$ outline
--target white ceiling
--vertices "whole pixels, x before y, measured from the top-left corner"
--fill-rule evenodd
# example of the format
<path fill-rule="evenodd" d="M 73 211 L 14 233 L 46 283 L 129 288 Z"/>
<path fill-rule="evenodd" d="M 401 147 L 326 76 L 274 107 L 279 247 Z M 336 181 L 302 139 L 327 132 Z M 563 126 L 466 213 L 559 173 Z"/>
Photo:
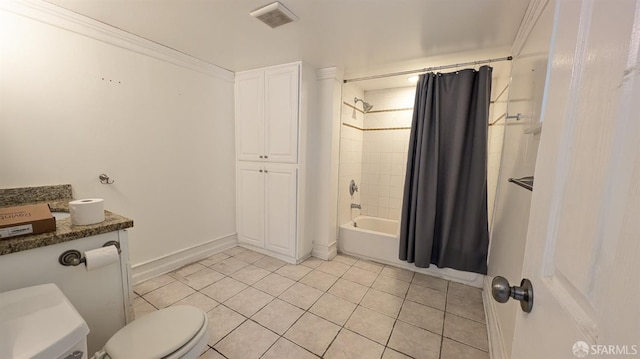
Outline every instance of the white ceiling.
<path fill-rule="evenodd" d="M 272 0 L 46 0 L 52 3 L 188 54 L 205 61 L 236 72 L 253 68 L 300 60 L 319 68 L 336 66 L 344 70 L 346 77 L 352 77 L 431 66 L 440 61 L 450 61 L 454 53 L 457 58 L 476 60 L 473 56 L 490 55 L 507 55 L 530 0 L 280 0 L 301 20 L 273 29 L 249 16 L 249 12 L 272 2 Z"/>

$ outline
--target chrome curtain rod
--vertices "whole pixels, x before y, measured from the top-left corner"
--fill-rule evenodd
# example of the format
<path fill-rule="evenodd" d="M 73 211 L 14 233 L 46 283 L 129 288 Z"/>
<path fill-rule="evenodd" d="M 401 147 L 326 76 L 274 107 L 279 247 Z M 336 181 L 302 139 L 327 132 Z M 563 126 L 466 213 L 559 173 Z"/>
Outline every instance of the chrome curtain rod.
<path fill-rule="evenodd" d="M 344 83 L 353 82 L 376 79 L 390 77 L 412 74 L 419 73 L 423 73 L 445 69 L 455 68 L 465 66 L 486 64 L 494 62 L 506 61 L 510 61 L 514 58 L 511 56 L 506 56 L 508 57 L 497 58 L 478 61 L 469 62 L 447 65 L 431 67 L 421 69 L 405 71 L 371 76 L 350 79 L 346 79 L 343 81 Z"/>

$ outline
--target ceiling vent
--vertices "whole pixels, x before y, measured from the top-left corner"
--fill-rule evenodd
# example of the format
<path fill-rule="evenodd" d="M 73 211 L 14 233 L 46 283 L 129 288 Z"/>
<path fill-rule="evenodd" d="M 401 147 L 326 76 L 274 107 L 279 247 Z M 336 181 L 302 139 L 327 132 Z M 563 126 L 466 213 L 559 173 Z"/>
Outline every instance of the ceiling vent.
<path fill-rule="evenodd" d="M 258 19 L 266 24 L 272 28 L 275 28 L 293 21 L 299 20 L 289 9 L 279 2 L 275 2 L 258 9 L 251 12 L 250 15 Z"/>

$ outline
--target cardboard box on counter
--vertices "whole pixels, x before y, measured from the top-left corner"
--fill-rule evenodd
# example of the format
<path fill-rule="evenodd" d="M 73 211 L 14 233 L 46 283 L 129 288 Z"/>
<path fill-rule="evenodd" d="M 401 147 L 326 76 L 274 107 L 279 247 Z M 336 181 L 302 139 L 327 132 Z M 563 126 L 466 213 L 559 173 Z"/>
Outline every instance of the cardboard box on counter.
<path fill-rule="evenodd" d="M 35 234 L 56 231 L 56 221 L 51 212 L 48 204 L 37 204 L 35 205 L 28 205 L 0 208 L 0 239 L 8 238 L 22 235 Z"/>

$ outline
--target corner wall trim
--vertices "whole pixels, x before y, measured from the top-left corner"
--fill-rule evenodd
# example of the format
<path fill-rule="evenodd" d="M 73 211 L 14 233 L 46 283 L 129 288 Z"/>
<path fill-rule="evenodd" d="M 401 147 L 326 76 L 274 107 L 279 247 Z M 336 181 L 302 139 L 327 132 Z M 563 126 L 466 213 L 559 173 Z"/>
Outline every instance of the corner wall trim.
<path fill-rule="evenodd" d="M 311 254 L 311 256 L 321 259 L 325 260 L 329 260 L 337 255 L 337 242 L 335 241 L 327 245 L 320 244 L 316 243 L 313 243 L 313 248 Z"/>
<path fill-rule="evenodd" d="M 0 9 L 62 29 L 131 51 L 223 80 L 230 82 L 234 82 L 234 73 L 227 70 L 184 53 L 101 22 L 44 1 L 28 0 L 17 1 L 13 0 L 0 1 Z"/>
<path fill-rule="evenodd" d="M 512 47 L 511 54 L 515 57 L 519 56 L 525 44 L 527 39 L 534 28 L 535 24 L 542 14 L 549 1 L 550 0 L 532 0 L 529 4 L 515 38 Z"/>
<path fill-rule="evenodd" d="M 220 252 L 238 245 L 237 234 L 235 233 L 215 239 L 184 249 L 169 254 L 149 261 L 138 264 L 132 266 L 132 281 L 134 285 L 149 279 L 169 272 L 191 263 L 193 263 Z"/>
<path fill-rule="evenodd" d="M 482 294 L 485 313 L 486 322 L 489 346 L 489 354 L 491 359 L 508 359 L 505 350 L 504 341 L 495 308 L 496 303 L 491 296 L 491 277 L 486 275 L 484 282 L 484 286 Z"/>

